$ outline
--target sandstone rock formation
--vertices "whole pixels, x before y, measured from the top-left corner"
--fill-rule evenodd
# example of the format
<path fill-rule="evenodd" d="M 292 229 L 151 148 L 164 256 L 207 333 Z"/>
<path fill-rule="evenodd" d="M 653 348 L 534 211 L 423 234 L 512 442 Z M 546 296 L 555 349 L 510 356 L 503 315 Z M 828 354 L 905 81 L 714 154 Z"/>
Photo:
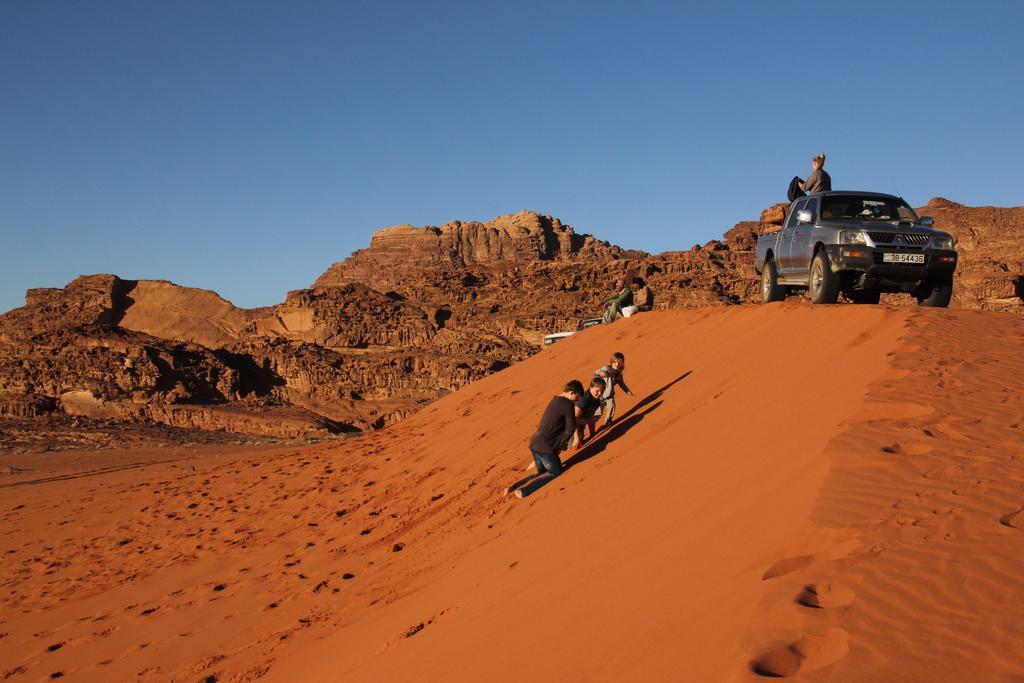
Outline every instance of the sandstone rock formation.
<path fill-rule="evenodd" d="M 0 343 L 0 415 L 15 417 L 34 417 L 57 411 L 77 417 L 159 423 L 179 427 L 295 437 L 325 436 L 345 429 L 320 415 L 288 406 L 274 405 L 272 387 L 251 371 L 251 359 L 193 344 L 170 341 L 115 326 L 90 324 L 34 334 L 13 342 L 10 329 Z"/>
<path fill-rule="evenodd" d="M 574 328 L 580 320 L 601 314 L 601 302 L 617 277 L 643 276 L 656 294 L 655 308 L 728 305 L 756 301 L 758 287 L 752 256 L 758 234 L 778 229 L 785 216 L 785 204 L 767 208 L 757 221 L 740 222 L 719 239 L 686 250 L 652 255 L 624 250 L 563 225 L 558 219 L 526 211 L 484 223 L 454 221 L 440 227 L 397 226 L 374 233 L 369 247 L 332 266 L 308 289 L 289 292 L 284 302 L 270 308 L 241 309 L 211 292 L 162 281 L 124 280 L 112 275 L 82 276 L 61 289 L 29 289 L 25 306 L 0 316 L 0 416 L 22 420 L 56 415 L 295 438 L 377 428 L 401 419 L 433 399 L 536 353 L 546 333 Z M 1021 312 L 1024 287 L 1024 208 L 967 207 L 938 197 L 918 211 L 958 237 L 960 254 L 954 306 Z M 892 297 L 892 303 L 911 304 L 909 297 Z"/>
<path fill-rule="evenodd" d="M 762 211 L 760 217 L 760 232 L 763 234 L 769 234 L 780 230 L 785 220 L 789 205 L 788 203 L 778 203 Z"/>
<path fill-rule="evenodd" d="M 524 263 L 562 259 L 613 259 L 622 254 L 623 250 L 588 235 L 579 235 L 555 218 L 526 211 L 517 214 L 502 216 L 486 223 L 453 221 L 439 227 L 396 226 L 379 231 L 373 235 L 369 249 L 358 251 L 345 261 L 334 265 L 315 282 L 314 289 L 351 282 L 363 282 L 385 292 L 396 282 L 393 268 L 461 268 L 478 264 L 487 265 L 501 262 Z"/>
<path fill-rule="evenodd" d="M 954 305 L 964 308 L 1021 312 L 1024 294 L 1024 207 L 968 207 L 937 196 L 925 206 L 915 210 L 921 215 L 931 215 L 935 220 L 935 227 L 951 233 L 957 240 L 957 249 L 960 255 L 954 290 Z"/>
<path fill-rule="evenodd" d="M 262 314 L 264 309 L 247 310 L 236 307 L 215 293 L 206 290 L 184 287 L 165 281 L 126 281 L 115 322 L 122 327 L 163 338 L 195 343 L 211 348 L 222 347 L 239 337 L 256 317 Z"/>

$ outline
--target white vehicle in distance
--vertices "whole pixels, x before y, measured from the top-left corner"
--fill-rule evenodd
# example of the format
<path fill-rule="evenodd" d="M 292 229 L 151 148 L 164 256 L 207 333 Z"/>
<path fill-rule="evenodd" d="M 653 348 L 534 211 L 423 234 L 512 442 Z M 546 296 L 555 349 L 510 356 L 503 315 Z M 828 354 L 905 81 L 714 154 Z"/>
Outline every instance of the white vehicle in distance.
<path fill-rule="evenodd" d="M 559 341 L 575 334 L 589 327 L 602 324 L 603 318 L 593 318 L 584 320 L 580 323 L 576 330 L 554 333 L 545 336 L 543 342 L 545 346 L 549 346 Z"/>

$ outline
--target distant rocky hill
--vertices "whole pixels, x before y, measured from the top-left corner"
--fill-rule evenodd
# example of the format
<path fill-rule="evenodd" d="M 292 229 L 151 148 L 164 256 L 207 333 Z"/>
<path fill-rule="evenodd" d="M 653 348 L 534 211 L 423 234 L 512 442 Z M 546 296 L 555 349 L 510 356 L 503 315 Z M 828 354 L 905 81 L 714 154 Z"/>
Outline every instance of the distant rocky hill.
<path fill-rule="evenodd" d="M 782 218 L 781 208 L 772 206 L 759 220 L 739 223 L 718 240 L 683 251 L 654 255 L 628 251 L 574 230 L 557 219 L 526 211 L 484 223 L 455 221 L 440 227 L 397 226 L 374 233 L 369 247 L 332 266 L 308 289 L 290 292 L 280 305 L 242 310 L 212 292 L 161 281 L 124 280 L 113 275 L 82 276 L 62 289 L 29 289 L 24 307 L 0 316 L 0 415 L 24 419 L 61 413 L 87 419 L 292 437 L 312 437 L 377 428 L 403 418 L 433 399 L 539 351 L 544 333 L 574 327 L 581 319 L 597 315 L 615 277 L 641 275 L 653 286 L 658 308 L 728 305 L 754 301 L 758 287 L 751 256 L 757 234 Z M 937 197 L 919 211 L 958 237 L 962 256 L 955 293 L 955 306 L 1021 312 L 1024 265 L 1024 208 L 970 208 Z M 10 441 L 0 424 L 0 446 Z"/>
<path fill-rule="evenodd" d="M 453 221 L 440 227 L 418 227 L 402 225 L 380 230 L 373 235 L 368 249 L 358 251 L 343 262 L 335 264 L 314 283 L 314 289 L 356 281 L 366 283 L 383 290 L 389 289 L 389 282 L 396 282 L 395 269 L 402 272 L 410 267 L 422 269 L 429 268 L 454 269 L 480 265 L 487 266 L 502 263 L 529 263 L 538 261 L 593 260 L 606 260 L 618 258 L 629 252 L 588 235 L 576 234 L 572 227 L 563 225 L 559 219 L 527 211 L 500 217 L 486 223 Z"/>
<path fill-rule="evenodd" d="M 1022 313 L 1022 298 L 1024 294 L 1024 206 L 1008 208 L 994 207 L 970 207 L 939 197 L 932 199 L 927 205 L 917 210 L 919 214 L 934 216 L 936 228 L 951 232 L 957 239 L 957 247 L 960 257 L 956 275 L 953 305 L 968 309 L 1001 310 Z"/>

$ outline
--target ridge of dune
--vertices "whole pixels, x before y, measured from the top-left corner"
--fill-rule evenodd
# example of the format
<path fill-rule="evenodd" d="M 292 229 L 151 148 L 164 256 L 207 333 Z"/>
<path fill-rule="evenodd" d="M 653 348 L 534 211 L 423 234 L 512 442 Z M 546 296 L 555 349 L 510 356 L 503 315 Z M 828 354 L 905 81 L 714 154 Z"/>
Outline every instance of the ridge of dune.
<path fill-rule="evenodd" d="M 58 672 L 87 680 L 421 680 L 450 679 L 757 680 L 764 675 L 796 675 L 802 680 L 963 680 L 964 672 L 1009 680 L 1024 673 L 1024 657 L 1014 649 L 1016 605 L 1024 594 L 1023 484 L 1021 318 L 1006 314 L 879 307 L 813 307 L 791 304 L 653 313 L 585 332 L 442 399 L 398 425 L 345 443 L 202 458 L 184 451 L 178 459 L 43 478 L 26 472 L 4 480 L 0 661 L 12 680 L 37 680 Z M 619 423 L 569 460 L 567 474 L 522 502 L 499 497 L 501 487 L 522 475 L 528 438 L 544 405 L 566 378 L 588 376 L 614 350 L 624 351 L 634 400 L 624 398 Z"/>

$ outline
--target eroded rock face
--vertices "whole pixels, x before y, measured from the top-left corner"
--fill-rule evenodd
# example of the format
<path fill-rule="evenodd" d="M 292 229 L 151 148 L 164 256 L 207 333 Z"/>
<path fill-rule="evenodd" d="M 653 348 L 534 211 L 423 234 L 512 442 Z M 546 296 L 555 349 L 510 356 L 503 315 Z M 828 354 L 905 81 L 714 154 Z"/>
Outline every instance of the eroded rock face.
<path fill-rule="evenodd" d="M 499 217 L 486 223 L 453 221 L 439 227 L 396 226 L 376 232 L 372 237 L 369 249 L 358 251 L 345 261 L 335 264 L 316 281 L 314 288 L 334 286 L 352 282 L 361 282 L 381 291 L 387 291 L 399 284 L 398 273 L 411 268 L 462 268 L 479 264 L 515 263 L 521 264 L 560 259 L 615 259 L 623 253 L 621 249 L 588 235 L 576 234 L 570 226 L 563 225 L 558 219 L 527 211 Z"/>
<path fill-rule="evenodd" d="M 247 310 L 236 307 L 215 293 L 207 290 L 179 286 L 166 281 L 124 281 L 122 307 L 114 321 L 122 327 L 157 337 L 200 344 L 209 348 L 218 348 L 226 345 L 244 333 L 254 318 L 260 315 L 264 309 Z"/>
<path fill-rule="evenodd" d="M 915 210 L 920 215 L 929 215 L 935 219 L 935 227 L 950 233 L 957 239 L 957 248 L 960 258 L 955 278 L 954 304 L 963 308 L 1009 311 L 1021 313 L 1024 294 L 1024 207 L 968 207 L 937 196 L 925 206 Z"/>
<path fill-rule="evenodd" d="M 26 292 L 26 306 L 6 313 L 0 319 L 0 340 L 23 340 L 35 334 L 66 329 L 80 325 L 103 324 L 115 324 L 124 308 L 124 293 L 129 284 L 114 275 L 100 274 L 79 277 L 62 289 L 51 288 L 31 289 Z"/>
<path fill-rule="evenodd" d="M 219 349 L 214 351 L 200 345 L 166 340 L 111 325 L 83 325 L 31 335 L 17 343 L 0 342 L 0 416 L 33 417 L 53 412 L 91 419 L 136 422 L 152 421 L 179 427 L 292 437 L 325 436 L 345 430 L 345 426 L 315 413 L 287 406 L 275 395 L 283 380 L 255 366 L 251 359 Z"/>
<path fill-rule="evenodd" d="M 200 344 L 210 348 L 222 346 L 239 336 L 254 318 L 262 314 L 265 309 L 240 309 L 211 291 L 179 286 L 167 281 L 124 280 L 112 274 L 82 275 L 64 288 L 29 289 L 26 294 L 26 306 L 5 314 L 0 323 L 0 338 L 21 339 L 36 333 L 60 330 L 83 325 L 115 325 L 161 338 Z"/>
<path fill-rule="evenodd" d="M 444 394 L 538 352 L 545 333 L 574 329 L 581 319 L 598 316 L 616 278 L 642 276 L 654 290 L 656 308 L 726 305 L 757 301 L 758 283 L 752 259 L 758 233 L 776 231 L 786 215 L 782 203 L 764 210 L 759 221 L 740 222 L 719 239 L 682 251 L 654 255 L 622 250 L 539 214 L 524 212 L 484 223 L 452 222 L 438 228 L 399 226 L 375 233 L 369 247 L 332 266 L 308 289 L 292 291 L 278 306 L 241 310 L 212 292 L 156 281 L 130 281 L 111 275 L 82 276 L 62 289 L 29 289 L 24 307 L 0 316 L 0 417 L 25 421 L 55 415 L 279 436 L 306 437 L 387 426 Z M 1021 312 L 1024 265 L 1024 208 L 968 207 L 938 197 L 918 211 L 958 238 L 960 254 L 954 306 Z M 910 297 L 893 297 L 893 303 L 912 304 Z"/>
<path fill-rule="evenodd" d="M 429 341 L 438 325 L 426 311 L 399 298 L 391 297 L 359 283 L 350 283 L 336 288 L 317 288 L 289 292 L 285 302 L 269 310 L 267 316 L 256 318 L 250 335 L 299 341 L 332 348 L 353 349 L 379 348 L 390 349 L 419 345 Z"/>
<path fill-rule="evenodd" d="M 154 400 L 167 403 L 188 402 L 224 402 L 237 398 L 238 373 L 219 359 L 214 352 L 201 346 L 171 342 L 110 325 L 85 325 L 33 335 L 17 344 L 4 343 L 0 368 L 0 382 L 5 393 L 42 395 L 58 399 L 67 396 L 77 405 L 87 406 L 86 394 L 99 404 L 119 401 L 142 402 Z"/>

